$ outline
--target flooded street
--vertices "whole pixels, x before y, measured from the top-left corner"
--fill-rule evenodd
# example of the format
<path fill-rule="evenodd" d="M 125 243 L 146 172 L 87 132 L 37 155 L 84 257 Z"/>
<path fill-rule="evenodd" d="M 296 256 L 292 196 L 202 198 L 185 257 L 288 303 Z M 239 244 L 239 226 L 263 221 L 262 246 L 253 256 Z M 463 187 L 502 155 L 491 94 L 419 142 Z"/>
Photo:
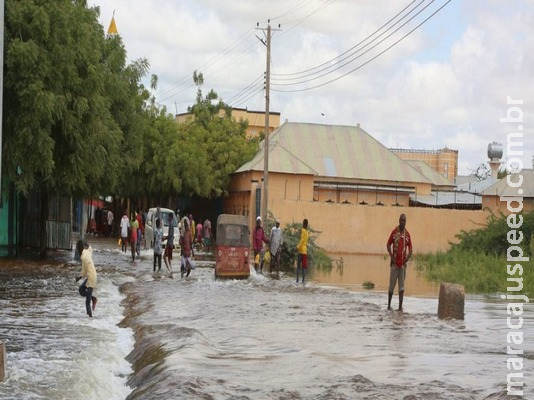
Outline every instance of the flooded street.
<path fill-rule="evenodd" d="M 389 262 L 385 255 L 335 254 L 334 257 L 336 264 L 340 264 L 340 267 L 335 265 L 331 273 L 315 273 L 314 279 L 323 284 L 331 284 L 353 290 L 361 291 L 365 289 L 362 286 L 363 282 L 369 281 L 375 285 L 374 291 L 387 292 L 389 280 Z M 423 276 L 419 272 L 415 270 L 415 261 L 408 263 L 408 268 L 406 276 L 406 294 L 411 296 L 424 297 L 435 297 L 439 296 L 439 283 L 426 281 Z"/>
<path fill-rule="evenodd" d="M 375 270 L 380 263 L 380 257 L 352 259 L 345 255 L 343 274 L 319 275 L 305 286 L 294 284 L 294 276 L 284 276 L 279 280 L 255 274 L 245 281 L 214 281 L 212 266 L 201 262 L 188 279 L 152 278 L 152 252 L 143 251 L 142 260 L 131 263 L 127 254 L 120 253 L 115 242 L 95 240 L 95 262 L 99 275 L 98 304 L 94 319 L 87 318 L 74 278 L 80 268 L 68 253 L 45 264 L 37 262 L 0 262 L 0 339 L 7 343 L 7 377 L 0 385 L 0 399 L 261 399 L 506 399 L 506 363 L 506 306 L 499 296 L 467 296 L 465 321 L 441 321 L 436 316 L 438 303 L 436 285 L 421 282 L 414 270 L 408 280 L 403 313 L 386 311 L 385 283 Z M 524 369 L 524 395 L 512 398 L 534 399 L 532 371 L 534 366 L 533 310 L 530 304 L 525 309 Z M 360 290 L 362 278 L 377 284 L 373 291 Z"/>

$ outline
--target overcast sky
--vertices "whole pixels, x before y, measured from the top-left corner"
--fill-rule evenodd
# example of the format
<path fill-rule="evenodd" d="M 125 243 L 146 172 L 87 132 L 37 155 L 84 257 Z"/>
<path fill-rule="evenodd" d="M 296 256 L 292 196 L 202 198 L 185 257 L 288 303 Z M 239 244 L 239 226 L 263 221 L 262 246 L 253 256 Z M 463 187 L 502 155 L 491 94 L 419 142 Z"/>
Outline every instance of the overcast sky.
<path fill-rule="evenodd" d="M 212 89 L 230 106 L 265 111 L 264 73 L 266 69 L 266 30 L 269 19 L 272 29 L 270 110 L 281 113 L 281 121 L 353 125 L 360 123 L 362 128 L 386 146 L 430 150 L 446 147 L 459 150 L 459 174 L 469 174 L 487 159 L 488 143 L 495 141 L 502 143 L 507 158 L 507 134 L 515 132 L 523 132 L 523 162 L 525 168 L 531 168 L 534 149 L 534 0 L 156 0 L 90 0 L 88 4 L 100 6 L 100 20 L 106 32 L 113 14 L 130 61 L 145 57 L 151 65 L 150 74 L 158 75 L 159 83 L 154 97 L 172 113 L 183 113 L 195 102 L 196 90 L 192 78 L 194 70 L 204 73 L 203 94 Z M 520 107 L 524 122 L 517 122 L 518 111 L 510 112 L 515 122 L 501 122 L 510 107 Z M 507 96 L 524 103 L 508 106 Z"/>

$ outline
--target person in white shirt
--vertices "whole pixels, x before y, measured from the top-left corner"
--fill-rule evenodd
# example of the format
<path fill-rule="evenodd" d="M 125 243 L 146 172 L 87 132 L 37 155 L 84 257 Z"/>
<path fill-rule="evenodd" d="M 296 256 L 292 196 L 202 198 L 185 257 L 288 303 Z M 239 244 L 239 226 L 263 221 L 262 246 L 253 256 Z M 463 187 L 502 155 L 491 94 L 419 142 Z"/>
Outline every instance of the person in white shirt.
<path fill-rule="evenodd" d="M 108 233 L 107 231 L 108 237 L 111 237 L 112 232 L 113 228 L 113 224 L 114 216 L 112 211 L 110 210 L 108 210 L 107 217 Z"/>
<path fill-rule="evenodd" d="M 127 249 L 127 246 L 129 234 L 130 223 L 126 212 L 124 212 L 124 214 L 121 220 L 120 225 L 121 235 L 121 239 L 122 251 L 125 253 Z"/>
<path fill-rule="evenodd" d="M 277 218 L 274 226 L 271 231 L 270 238 L 270 248 L 269 250 L 271 254 L 270 269 L 271 274 L 273 270 L 273 265 L 276 269 L 277 276 L 279 274 L 279 268 L 281 252 L 283 241 L 282 230 L 280 226 L 280 219 Z"/>

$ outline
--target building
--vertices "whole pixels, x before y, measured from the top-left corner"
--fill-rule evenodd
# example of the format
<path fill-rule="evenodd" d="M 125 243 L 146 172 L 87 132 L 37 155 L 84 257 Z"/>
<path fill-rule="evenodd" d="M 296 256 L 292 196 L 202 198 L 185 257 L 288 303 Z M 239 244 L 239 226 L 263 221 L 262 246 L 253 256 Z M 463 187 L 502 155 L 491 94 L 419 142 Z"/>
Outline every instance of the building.
<path fill-rule="evenodd" d="M 508 215 L 512 213 L 508 208 L 508 202 L 510 202 L 510 208 L 522 208 L 522 211 L 534 211 L 534 170 L 530 169 L 523 169 L 521 172 L 512 174 L 508 177 L 503 178 L 497 181 L 482 192 L 482 204 L 483 208 L 488 210 L 497 215 L 501 214 Z M 523 207 L 519 207 L 519 202 L 510 200 L 513 198 L 520 199 Z M 521 182 L 519 186 L 515 187 L 511 186 L 508 181 L 517 184 Z"/>
<path fill-rule="evenodd" d="M 282 225 L 308 218 L 312 227 L 322 233 L 318 243 L 328 251 L 357 253 L 380 254 L 385 252 L 385 242 L 400 213 L 407 213 L 412 235 L 419 241 L 416 252 L 445 250 L 461 230 L 470 230 L 484 225 L 487 215 L 484 211 L 439 209 L 424 207 L 411 207 L 413 201 L 430 196 L 435 191 L 446 191 L 452 189 L 452 184 L 424 164 L 406 161 L 380 143 L 359 126 L 343 126 L 286 122 L 269 136 L 269 182 L 268 211 L 282 220 Z M 224 212 L 247 216 L 252 228 L 256 217 L 260 214 L 263 188 L 264 150 L 262 142 L 255 157 L 232 174 L 228 197 L 224 201 Z"/>
<path fill-rule="evenodd" d="M 458 174 L 458 151 L 450 149 L 446 147 L 438 150 L 431 150 L 401 149 L 395 148 L 389 149 L 401 158 L 405 160 L 415 160 L 424 162 L 444 177 L 451 183 L 453 183 L 455 178 Z"/>
<path fill-rule="evenodd" d="M 238 108 L 232 108 L 231 113 L 232 117 L 237 121 L 243 120 L 244 121 L 248 121 L 247 136 L 248 138 L 259 137 L 260 133 L 265 132 L 265 112 L 259 111 L 250 111 L 246 109 Z M 280 112 L 269 112 L 269 132 L 271 133 L 280 126 Z M 175 114 L 175 119 L 177 123 L 181 123 L 193 121 L 194 115 L 190 113 Z"/>
<path fill-rule="evenodd" d="M 274 196 L 284 199 L 351 204 L 401 205 L 409 206 L 410 194 L 419 195 L 430 195 L 434 183 L 407 162 L 398 157 L 366 132 L 360 127 L 286 122 L 269 137 L 269 197 Z M 251 190 L 251 184 L 259 183 L 263 176 L 265 150 L 261 149 L 252 160 L 238 169 L 233 177 L 230 192 L 239 193 L 246 189 Z M 231 195 L 226 202 L 229 212 L 238 214 L 249 213 L 250 209 L 243 209 L 243 198 Z"/>

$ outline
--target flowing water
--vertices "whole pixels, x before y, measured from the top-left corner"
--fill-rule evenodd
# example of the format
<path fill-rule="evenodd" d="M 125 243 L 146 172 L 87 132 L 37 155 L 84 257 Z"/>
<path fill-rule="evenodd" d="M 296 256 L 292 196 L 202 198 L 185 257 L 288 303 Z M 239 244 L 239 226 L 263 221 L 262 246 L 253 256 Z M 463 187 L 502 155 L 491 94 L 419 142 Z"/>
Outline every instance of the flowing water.
<path fill-rule="evenodd" d="M 525 340 L 521 347 L 524 361 L 523 396 L 506 397 L 507 323 L 506 303 L 498 296 L 467 296 L 464 321 L 444 321 L 437 318 L 437 288 L 410 271 L 403 313 L 386 311 L 384 257 L 344 257 L 343 274 L 336 270 L 328 275 L 319 274 L 304 286 L 294 284 L 294 276 L 284 275 L 279 280 L 253 273 L 247 281 L 214 281 L 212 265 L 200 263 L 188 278 L 152 278 L 152 252 L 143 250 L 142 259 L 133 263 L 116 248 L 116 242 L 95 239 L 91 242 L 95 248 L 94 259 L 99 274 L 98 303 L 94 319 L 85 316 L 84 299 L 78 295 L 74 279 L 81 267 L 66 252 L 46 263 L 28 260 L 0 261 L 0 336 L 7 348 L 6 377 L 0 387 L 0 399 L 338 399 L 534 399 L 534 338 L 532 306 L 528 304 L 523 315 Z M 371 280 L 377 285 L 373 291 L 361 290 L 362 280 Z"/>

